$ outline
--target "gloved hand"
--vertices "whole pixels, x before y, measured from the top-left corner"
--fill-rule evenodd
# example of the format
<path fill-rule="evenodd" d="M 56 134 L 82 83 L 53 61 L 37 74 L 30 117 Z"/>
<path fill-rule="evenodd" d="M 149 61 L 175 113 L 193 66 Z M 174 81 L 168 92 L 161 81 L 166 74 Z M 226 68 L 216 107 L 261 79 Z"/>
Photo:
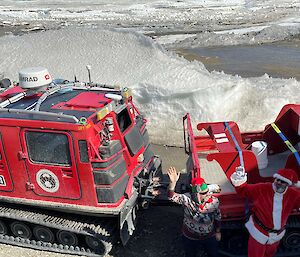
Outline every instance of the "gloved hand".
<path fill-rule="evenodd" d="M 220 193 L 221 191 L 221 187 L 217 184 L 208 184 L 208 188 L 210 193 Z"/>
<path fill-rule="evenodd" d="M 245 171 L 244 167 L 240 166 L 238 167 L 237 167 L 235 172 L 232 174 L 230 178 L 232 183 L 235 187 L 239 186 L 243 184 L 247 181 L 247 173 L 245 173 Z"/>
<path fill-rule="evenodd" d="M 242 177 L 245 175 L 245 168 L 241 166 L 237 166 L 239 167 L 236 167 L 235 174 L 236 172 L 237 176 Z"/>

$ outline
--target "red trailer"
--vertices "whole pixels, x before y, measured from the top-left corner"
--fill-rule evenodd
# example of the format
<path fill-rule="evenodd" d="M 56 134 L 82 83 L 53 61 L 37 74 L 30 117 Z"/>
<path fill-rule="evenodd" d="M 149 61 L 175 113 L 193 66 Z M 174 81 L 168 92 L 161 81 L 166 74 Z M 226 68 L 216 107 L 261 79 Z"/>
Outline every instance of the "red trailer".
<path fill-rule="evenodd" d="M 223 236 L 220 253 L 226 256 L 236 256 L 234 257 L 246 256 L 247 244 L 247 232 L 244 227 L 247 218 L 251 210 L 251 205 L 246 199 L 238 195 L 230 181 L 230 177 L 237 167 L 241 166 L 244 167 L 248 177 L 248 183 L 252 184 L 262 182 L 273 181 L 273 175 L 279 168 L 293 168 L 296 172 L 300 181 L 300 161 L 299 152 L 300 132 L 300 105 L 294 104 L 290 104 L 283 107 L 274 123 L 267 125 L 263 131 L 247 132 L 241 133 L 237 124 L 231 121 L 227 122 L 215 122 L 201 123 L 197 124 L 197 130 L 205 130 L 207 135 L 194 135 L 189 114 L 183 118 L 184 130 L 185 151 L 189 156 L 187 162 L 187 171 L 190 172 L 190 177 L 202 176 L 208 184 L 218 184 L 221 188 L 221 193 L 215 195 L 220 199 L 220 206 L 222 214 L 222 228 Z M 282 240 L 281 246 L 276 256 L 300 256 L 300 211 L 295 209 L 288 221 L 286 234 Z"/>
<path fill-rule="evenodd" d="M 19 71 L 20 83 L 11 85 L 7 79 L 1 81 L 0 108 L 0 242 L 43 250 L 88 256 L 104 255 L 110 251 L 114 243 L 119 239 L 125 244 L 135 229 L 136 211 L 141 206 L 145 206 L 154 196 L 156 186 L 155 179 L 161 172 L 161 160 L 152 153 L 146 126 L 147 121 L 137 110 L 128 89 L 89 82 L 85 83 L 76 81 L 53 80 L 45 68 L 30 68 Z"/>

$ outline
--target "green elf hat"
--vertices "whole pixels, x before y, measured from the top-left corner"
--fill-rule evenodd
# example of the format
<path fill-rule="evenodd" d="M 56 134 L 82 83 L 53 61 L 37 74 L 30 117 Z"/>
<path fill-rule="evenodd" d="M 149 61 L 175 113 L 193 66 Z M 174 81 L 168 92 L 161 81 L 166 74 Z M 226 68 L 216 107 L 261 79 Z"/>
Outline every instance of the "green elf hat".
<path fill-rule="evenodd" d="M 208 192 L 208 187 L 203 178 L 199 177 L 197 177 L 192 179 L 192 193 L 197 193 L 204 194 Z"/>

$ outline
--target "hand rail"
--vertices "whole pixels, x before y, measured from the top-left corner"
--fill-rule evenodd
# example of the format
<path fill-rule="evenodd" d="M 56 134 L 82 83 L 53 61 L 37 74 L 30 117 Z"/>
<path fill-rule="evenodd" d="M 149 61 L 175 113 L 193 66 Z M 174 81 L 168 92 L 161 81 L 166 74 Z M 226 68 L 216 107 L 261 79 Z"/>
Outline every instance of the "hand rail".
<path fill-rule="evenodd" d="M 198 160 L 197 150 L 195 144 L 194 134 L 192 128 L 191 121 L 189 113 L 187 113 L 183 118 L 184 137 L 184 141 L 185 151 L 187 154 L 191 154 L 192 159 L 193 163 L 193 169 L 192 178 L 199 177 L 201 177 L 199 159 Z M 189 144 L 188 147 L 188 151 L 187 148 L 187 143 Z"/>
<path fill-rule="evenodd" d="M 59 119 L 64 119 L 69 121 L 70 122 L 75 123 L 79 123 L 79 121 L 75 116 L 63 114 L 53 113 L 41 111 L 34 111 L 18 109 L 0 108 L 0 113 L 6 113 L 4 112 L 15 114 L 29 114 L 33 116 L 35 115 L 49 117 L 53 117 Z"/>

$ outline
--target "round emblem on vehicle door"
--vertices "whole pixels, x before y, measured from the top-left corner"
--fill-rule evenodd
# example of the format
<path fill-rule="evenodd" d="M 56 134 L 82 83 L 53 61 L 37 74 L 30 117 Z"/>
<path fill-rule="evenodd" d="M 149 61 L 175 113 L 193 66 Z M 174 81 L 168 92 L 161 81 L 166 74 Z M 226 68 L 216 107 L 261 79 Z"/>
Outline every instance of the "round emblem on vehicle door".
<path fill-rule="evenodd" d="M 59 189 L 59 181 L 57 177 L 54 173 L 49 170 L 45 169 L 42 169 L 38 171 L 36 175 L 36 180 L 38 184 L 43 190 L 47 192 L 54 193 Z"/>

